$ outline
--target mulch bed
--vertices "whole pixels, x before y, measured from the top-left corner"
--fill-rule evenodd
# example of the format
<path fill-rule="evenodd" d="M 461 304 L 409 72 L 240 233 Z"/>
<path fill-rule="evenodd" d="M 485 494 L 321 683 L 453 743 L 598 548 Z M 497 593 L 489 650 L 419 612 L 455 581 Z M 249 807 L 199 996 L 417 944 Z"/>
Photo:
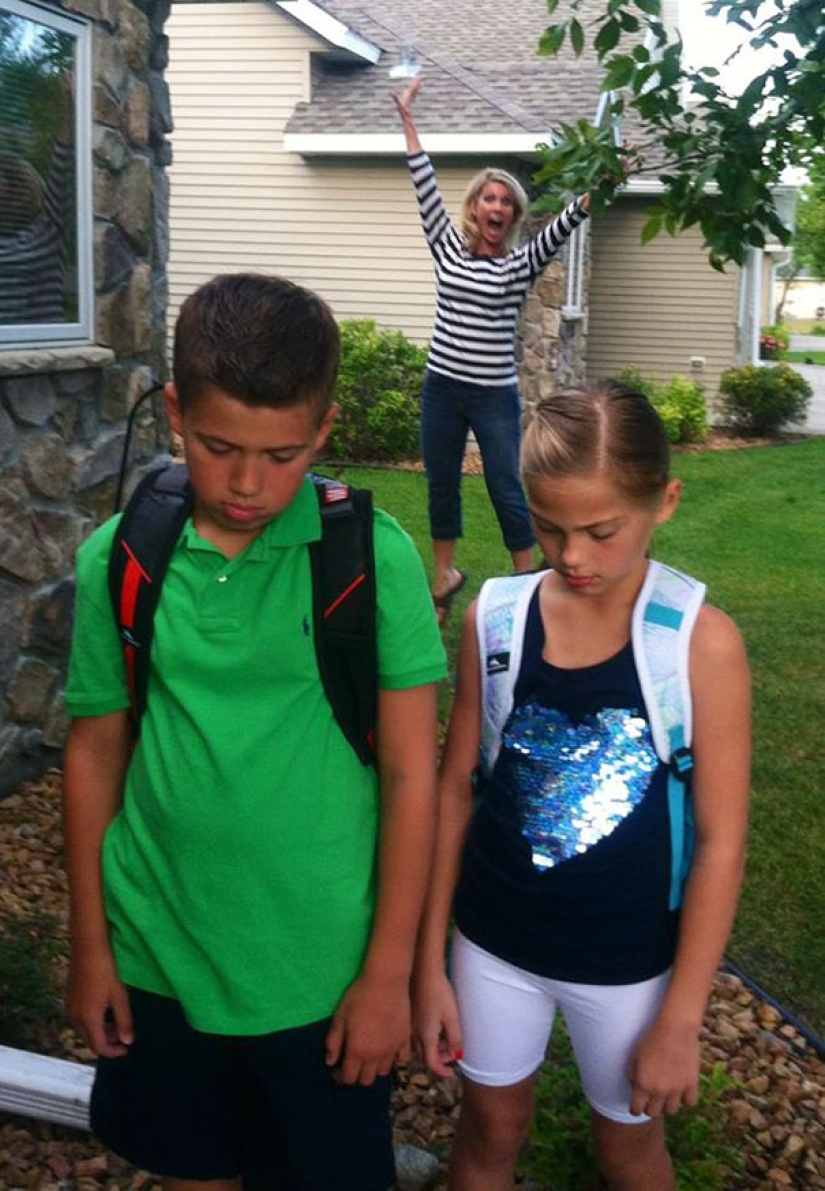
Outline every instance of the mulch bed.
<path fill-rule="evenodd" d="M 770 437 L 743 437 L 730 430 L 720 427 L 711 429 L 703 442 L 677 445 L 670 448 L 673 455 L 694 454 L 709 451 L 725 451 L 794 444 L 804 442 L 808 439 L 809 435 L 790 433 L 777 435 Z M 483 467 L 479 450 L 474 443 L 469 442 L 465 453 L 461 472 L 465 475 L 483 475 Z M 420 458 L 387 464 L 379 461 L 372 463 L 359 463 L 358 467 L 370 467 L 406 471 L 422 472 L 424 467 Z M 348 466 L 344 464 L 327 462 L 326 466 Z M 323 463 L 320 470 L 324 470 Z"/>

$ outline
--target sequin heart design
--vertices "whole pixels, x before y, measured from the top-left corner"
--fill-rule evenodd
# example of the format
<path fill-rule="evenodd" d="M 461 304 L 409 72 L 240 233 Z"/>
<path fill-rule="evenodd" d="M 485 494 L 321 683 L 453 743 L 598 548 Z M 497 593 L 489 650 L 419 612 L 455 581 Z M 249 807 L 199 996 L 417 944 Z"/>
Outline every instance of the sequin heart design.
<path fill-rule="evenodd" d="M 575 723 L 559 710 L 530 702 L 514 711 L 502 737 L 499 774 L 505 787 L 515 792 L 522 834 L 531 847 L 534 868 L 545 871 L 584 851 L 611 834 L 643 798 L 658 761 L 647 721 L 638 710 L 606 708 Z"/>

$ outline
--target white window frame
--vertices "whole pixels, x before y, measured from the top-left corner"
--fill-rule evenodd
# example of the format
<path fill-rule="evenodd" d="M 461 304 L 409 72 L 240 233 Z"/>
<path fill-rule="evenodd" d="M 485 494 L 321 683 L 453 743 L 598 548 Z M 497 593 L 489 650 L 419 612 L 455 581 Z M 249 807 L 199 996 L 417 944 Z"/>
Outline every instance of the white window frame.
<path fill-rule="evenodd" d="M 0 8 L 9 13 L 71 35 L 76 39 L 75 76 L 75 146 L 78 318 L 74 323 L 0 325 L 0 350 L 13 347 L 67 346 L 92 342 L 94 319 L 93 211 L 91 162 L 92 131 L 91 108 L 91 74 L 92 66 L 91 25 L 86 21 L 25 0 L 0 0 Z"/>
<path fill-rule="evenodd" d="M 576 228 L 568 239 L 565 260 L 565 295 L 561 311 L 562 317 L 566 319 L 578 319 L 583 317 L 585 312 L 584 308 L 586 249 L 589 221 L 585 221 Z"/>

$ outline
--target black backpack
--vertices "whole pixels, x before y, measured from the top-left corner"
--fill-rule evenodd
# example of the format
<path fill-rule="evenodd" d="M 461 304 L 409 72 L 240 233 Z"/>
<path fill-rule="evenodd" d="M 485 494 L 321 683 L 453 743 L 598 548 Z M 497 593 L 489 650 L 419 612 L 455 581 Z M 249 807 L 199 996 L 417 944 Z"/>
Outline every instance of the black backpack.
<path fill-rule="evenodd" d="M 364 765 L 375 762 L 374 740 L 377 711 L 376 595 L 371 493 L 310 472 L 319 502 L 322 532 L 321 540 L 309 544 L 313 591 L 313 620 L 317 662 L 323 688 L 342 731 Z M 146 474 L 131 496 L 115 534 L 109 565 L 110 594 L 123 649 L 130 695 L 133 730 L 136 736 L 146 705 L 150 654 L 154 616 L 168 564 L 194 501 L 185 464 L 173 464 Z"/>

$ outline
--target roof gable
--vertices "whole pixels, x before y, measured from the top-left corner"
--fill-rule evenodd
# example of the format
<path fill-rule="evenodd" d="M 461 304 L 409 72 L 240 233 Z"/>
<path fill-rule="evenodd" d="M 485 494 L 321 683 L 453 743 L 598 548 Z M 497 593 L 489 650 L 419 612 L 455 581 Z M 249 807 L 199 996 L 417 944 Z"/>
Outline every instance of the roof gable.
<path fill-rule="evenodd" d="M 549 21 L 546 0 L 511 0 L 501 5 L 480 5 L 477 0 L 412 0 L 317 0 L 317 6 L 382 51 L 376 65 L 333 63 L 322 58 L 314 76 L 312 101 L 298 106 L 286 130 L 291 138 L 299 138 L 305 148 L 313 138 L 381 136 L 399 138 L 398 117 L 388 95 L 393 85 L 387 71 L 401 61 L 406 49 L 411 48 L 426 81 L 416 105 L 416 123 L 432 150 L 442 137 L 517 137 L 527 151 L 550 136 L 551 129 L 560 123 L 595 118 L 602 72 L 593 56 L 576 59 L 568 47 L 556 58 L 540 57 L 537 44 Z M 585 0 L 585 18 L 601 12 L 601 0 Z"/>

